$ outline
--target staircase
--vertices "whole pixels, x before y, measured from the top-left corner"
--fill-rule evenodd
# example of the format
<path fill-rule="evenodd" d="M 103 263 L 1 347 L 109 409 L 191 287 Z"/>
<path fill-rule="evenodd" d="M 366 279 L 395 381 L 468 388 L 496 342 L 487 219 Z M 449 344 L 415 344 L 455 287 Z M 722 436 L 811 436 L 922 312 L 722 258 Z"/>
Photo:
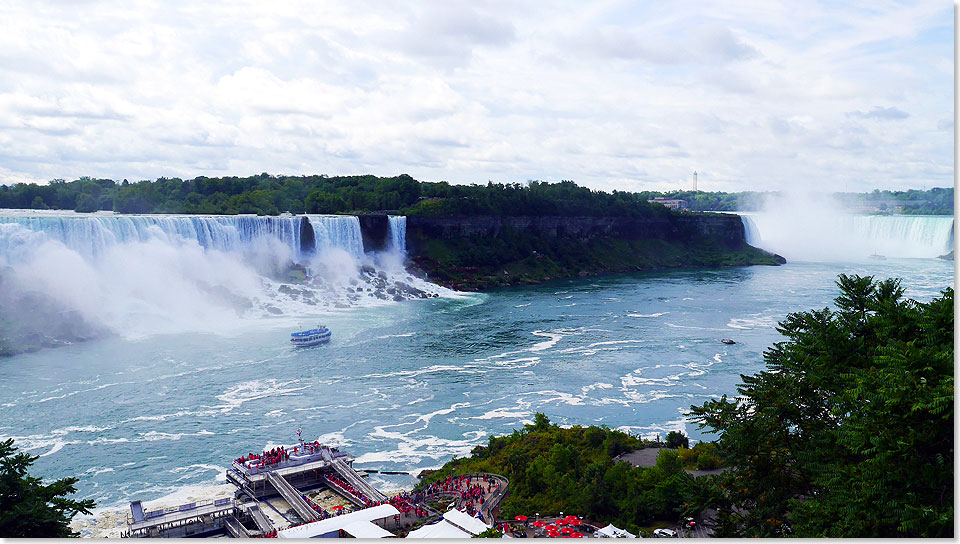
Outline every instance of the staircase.
<path fill-rule="evenodd" d="M 260 531 L 265 534 L 270 532 L 274 529 L 272 524 L 265 514 L 260 510 L 259 505 L 253 505 L 248 508 L 248 511 Z"/>
<path fill-rule="evenodd" d="M 271 471 L 265 473 L 268 481 L 280 494 L 283 498 L 294 510 L 298 517 L 307 522 L 315 521 L 320 519 L 320 515 L 312 509 L 310 505 L 305 501 L 299 491 L 295 488 L 281 476 Z"/>
<path fill-rule="evenodd" d="M 251 538 L 252 535 L 248 532 L 236 518 L 232 516 L 226 516 L 224 519 L 224 525 L 228 533 L 234 538 Z"/>
<path fill-rule="evenodd" d="M 333 459 L 332 466 L 339 477 L 349 484 L 355 489 L 363 494 L 369 499 L 376 502 L 381 501 L 386 501 L 387 497 L 364 480 L 349 466 L 341 459 Z"/>

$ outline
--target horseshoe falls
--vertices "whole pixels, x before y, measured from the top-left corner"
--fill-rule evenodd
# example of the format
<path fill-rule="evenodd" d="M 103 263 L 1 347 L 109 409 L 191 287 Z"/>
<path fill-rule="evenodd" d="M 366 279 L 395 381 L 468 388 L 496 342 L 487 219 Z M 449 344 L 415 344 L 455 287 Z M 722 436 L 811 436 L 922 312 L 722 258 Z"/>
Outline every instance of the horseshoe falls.
<path fill-rule="evenodd" d="M 954 220 L 953 216 L 859 215 L 837 213 L 819 214 L 770 212 L 766 213 L 742 213 L 747 240 L 750 245 L 780 254 L 789 260 L 810 261 L 860 261 L 872 258 L 932 258 L 949 253 L 954 246 Z"/>

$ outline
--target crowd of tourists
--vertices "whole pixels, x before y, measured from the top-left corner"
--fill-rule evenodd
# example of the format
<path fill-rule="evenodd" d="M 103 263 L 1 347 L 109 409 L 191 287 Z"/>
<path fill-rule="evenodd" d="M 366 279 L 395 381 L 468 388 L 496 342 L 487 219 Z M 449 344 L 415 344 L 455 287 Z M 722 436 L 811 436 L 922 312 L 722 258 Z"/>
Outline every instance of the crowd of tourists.
<path fill-rule="evenodd" d="M 308 443 L 304 442 L 288 451 L 284 446 L 279 446 L 268 451 L 264 451 L 259 454 L 251 453 L 240 457 L 235 460 L 236 463 L 252 468 L 262 468 L 271 467 L 290 459 L 291 453 L 296 454 L 301 453 L 309 455 L 320 453 L 324 451 L 329 452 L 331 457 L 336 457 L 341 452 L 336 448 L 320 444 L 318 441 Z"/>
<path fill-rule="evenodd" d="M 331 514 L 318 505 L 318 504 L 308 497 L 302 494 L 304 501 L 320 516 L 319 518 L 320 520 L 330 518 Z"/>
<path fill-rule="evenodd" d="M 275 465 L 285 460 L 289 459 L 289 454 L 283 446 L 279 446 L 268 451 L 265 451 L 260 454 L 251 453 L 246 456 L 242 456 L 236 460 L 236 462 L 253 468 L 262 468 Z"/>
<path fill-rule="evenodd" d="M 324 477 L 327 481 L 334 484 L 358 499 L 367 507 L 374 506 L 376 503 L 367 497 L 362 493 L 351 486 L 349 483 L 345 482 L 336 476 L 331 474 L 325 474 Z"/>
<path fill-rule="evenodd" d="M 410 495 L 406 492 L 390 498 L 386 501 L 373 501 L 347 483 L 334 475 L 328 474 L 324 476 L 327 480 L 360 500 L 367 508 L 387 504 L 392 504 L 402 514 L 407 514 L 412 512 L 418 517 L 427 515 L 427 510 L 414 505 L 411 501 Z"/>
<path fill-rule="evenodd" d="M 465 509 L 470 515 L 474 515 L 478 509 L 482 508 L 487 493 L 497 490 L 500 485 L 498 481 L 485 475 L 478 476 L 453 476 L 445 478 L 428 486 L 424 491 L 424 495 L 452 495 L 457 501 L 459 506 Z"/>

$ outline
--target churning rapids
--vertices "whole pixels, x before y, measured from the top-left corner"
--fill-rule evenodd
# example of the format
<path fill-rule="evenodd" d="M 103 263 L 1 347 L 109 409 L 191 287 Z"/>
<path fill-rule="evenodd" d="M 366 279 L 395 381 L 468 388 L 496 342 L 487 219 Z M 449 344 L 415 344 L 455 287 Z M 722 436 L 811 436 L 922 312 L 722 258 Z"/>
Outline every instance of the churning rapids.
<path fill-rule="evenodd" d="M 40 457 L 34 470 L 48 478 L 78 475 L 80 496 L 95 498 L 108 525 L 123 521 L 117 510 L 133 498 L 167 502 L 227 494 L 222 472 L 233 457 L 280 442 L 292 443 L 299 425 L 309 438 L 342 445 L 358 456 L 357 467 L 412 471 L 437 466 L 495 435 L 512 431 L 539 410 L 565 425 L 599 423 L 650 436 L 678 428 L 699 439 L 681 416 L 689 406 L 734 390 L 741 374 L 759 371 L 764 349 L 779 338 L 773 326 L 789 312 L 827 306 L 836 294 L 834 280 L 840 272 L 902 277 L 909 296 L 927 301 L 954 282 L 953 263 L 935 258 L 952 246 L 953 218 L 879 217 L 852 220 L 878 222 L 846 233 L 834 231 L 816 244 L 841 256 L 847 239 L 856 236 L 862 254 L 819 259 L 808 239 L 792 247 L 786 230 L 764 218 L 745 218 L 755 241 L 789 258 L 786 266 L 654 272 L 563 281 L 478 294 L 454 293 L 412 277 L 403 270 L 403 218 L 393 218 L 386 250 L 364 254 L 356 218 L 311 216 L 312 243 L 304 242 L 302 218 L 119 216 L 1 212 L 0 217 L 0 263 L 4 298 L 14 288 L 105 333 L 93 340 L 0 359 L 0 434 Z M 330 345 L 297 351 L 287 345 L 289 331 L 320 319 L 334 332 Z M 410 486 L 413 477 L 371 475 L 372 483 L 383 488 Z M 92 534 L 115 534 L 115 528 L 101 525 Z M 17 308 L 28 318 L 32 307 Z M 883 221 L 901 222 L 887 229 Z"/>

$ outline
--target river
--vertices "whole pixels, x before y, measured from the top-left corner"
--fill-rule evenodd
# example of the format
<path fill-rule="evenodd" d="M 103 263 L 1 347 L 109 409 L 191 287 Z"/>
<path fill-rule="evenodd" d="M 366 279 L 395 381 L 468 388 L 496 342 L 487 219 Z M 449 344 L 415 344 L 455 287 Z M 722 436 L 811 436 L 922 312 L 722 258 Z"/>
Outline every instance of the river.
<path fill-rule="evenodd" d="M 8 239 L 17 228 L 19 255 L 7 239 L 7 266 L 36 275 L 49 262 L 86 263 L 80 273 L 64 268 L 51 276 L 82 290 L 97 284 L 106 294 L 115 283 L 120 294 L 109 302 L 94 295 L 84 310 L 113 332 L 97 340 L 0 359 L 0 434 L 40 457 L 33 471 L 48 478 L 78 475 L 79 497 L 96 499 L 99 508 L 122 508 L 131 499 L 175 501 L 185 486 L 197 497 L 224 492 L 223 471 L 236 456 L 282 443 L 293 443 L 301 426 L 304 438 L 339 445 L 357 457 L 356 467 L 417 472 L 464 454 L 491 435 L 507 433 L 529 421 L 538 410 L 560 424 L 601 424 L 650 437 L 679 429 L 698 440 L 702 435 L 682 417 L 689 406 L 723 394 L 734 394 L 741 375 L 762 369 L 762 352 L 780 337 L 773 327 L 789 313 L 831 305 L 839 272 L 903 278 L 908 296 L 927 301 L 954 282 L 953 262 L 934 258 L 947 238 L 941 231 L 923 257 L 837 260 L 791 260 L 785 266 L 651 272 L 561 281 L 476 294 L 459 294 L 436 288 L 438 297 L 397 302 L 334 296 L 327 306 L 281 305 L 282 313 L 253 311 L 218 322 L 222 314 L 200 312 L 172 325 L 170 315 L 195 311 L 190 300 L 164 301 L 171 293 L 150 291 L 172 282 L 175 287 L 199 281 L 187 271 L 207 266 L 206 254 L 230 249 L 175 244 L 156 235 L 114 240 L 99 249 L 84 249 L 43 226 L 33 229 L 47 238 L 22 242 L 28 222 L 20 215 L 8 212 Z M 290 331 L 320 319 L 334 332 L 330 345 L 296 351 L 287 344 Z M 412 476 L 371 475 L 371 483 L 387 490 L 414 483 Z M 380 269 L 412 282 L 388 262 L 399 260 L 400 249 L 379 259 Z M 245 289 L 247 272 L 233 270 L 225 285 Z M 145 263 L 126 275 L 112 269 L 135 256 Z M 42 259 L 23 249 L 53 243 Z M 159 326 L 143 327 L 136 322 L 147 312 Z M 349 261 L 345 253 L 325 256 L 327 263 Z M 110 247 L 126 251 L 110 258 Z M 205 282 L 217 275 L 206 269 Z M 250 263 L 249 255 L 233 263 Z"/>

